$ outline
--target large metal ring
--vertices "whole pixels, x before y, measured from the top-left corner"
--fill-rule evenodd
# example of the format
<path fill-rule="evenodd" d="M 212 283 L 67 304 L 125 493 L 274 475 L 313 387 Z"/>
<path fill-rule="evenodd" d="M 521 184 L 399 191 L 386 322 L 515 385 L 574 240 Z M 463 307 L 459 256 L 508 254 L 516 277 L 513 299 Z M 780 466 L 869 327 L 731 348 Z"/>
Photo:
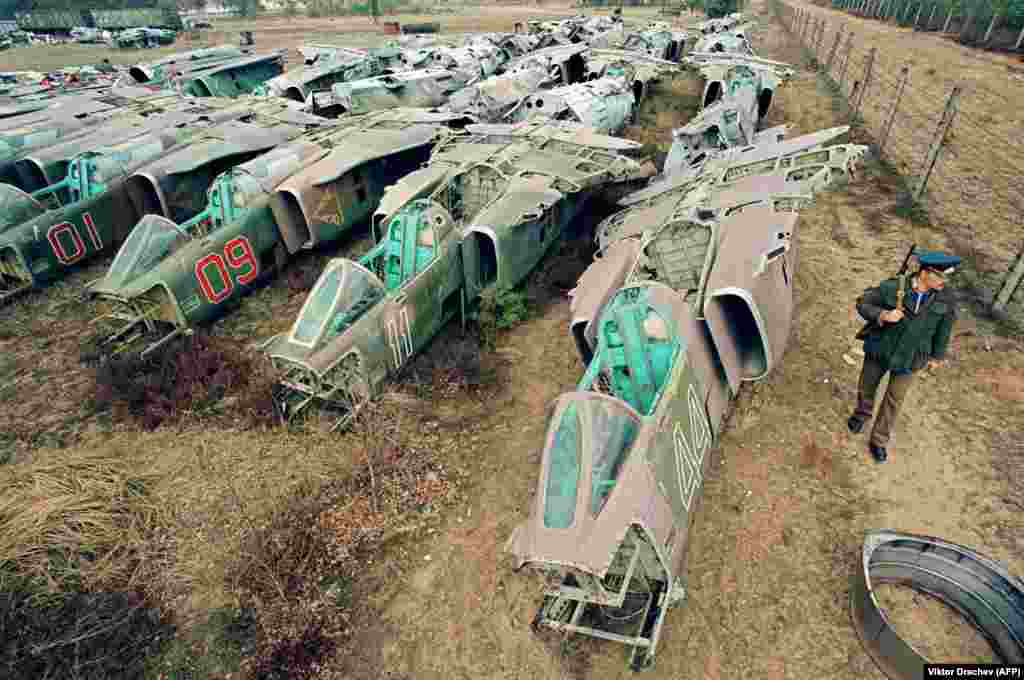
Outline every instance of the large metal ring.
<path fill-rule="evenodd" d="M 1004 566 L 965 547 L 932 537 L 881 530 L 866 533 L 860 562 L 853 576 L 850 598 L 853 623 L 862 644 L 879 668 L 892 680 L 918 680 L 924 676 L 924 665 L 929 662 L 898 635 L 881 610 L 872 589 L 872 585 L 887 583 L 906 586 L 938 599 L 958 612 L 986 638 L 993 650 L 1004 663 L 1024 664 L 1024 581 L 1009 574 Z"/>

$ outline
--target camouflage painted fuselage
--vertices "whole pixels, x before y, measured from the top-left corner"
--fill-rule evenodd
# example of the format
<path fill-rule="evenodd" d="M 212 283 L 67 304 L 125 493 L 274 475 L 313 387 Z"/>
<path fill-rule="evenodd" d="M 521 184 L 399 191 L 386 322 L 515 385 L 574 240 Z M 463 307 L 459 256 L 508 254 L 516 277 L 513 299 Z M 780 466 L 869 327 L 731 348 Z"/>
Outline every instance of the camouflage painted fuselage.
<path fill-rule="evenodd" d="M 379 244 L 357 264 L 342 260 L 332 261 L 311 293 L 290 334 L 272 339 L 264 349 L 284 371 L 285 401 L 298 410 L 312 399 L 345 403 L 357 393 L 367 397 L 377 393 L 386 378 L 403 366 L 452 316 L 491 285 L 501 290 L 513 287 L 531 271 L 596 191 L 645 176 L 644 166 L 627 154 L 636 154 L 639 144 L 596 134 L 581 126 L 529 124 L 468 126 L 468 133 L 440 145 L 426 167 L 407 175 L 387 190 L 373 219 Z M 350 299 L 357 287 L 372 292 L 357 304 Z M 338 290 L 330 294 L 322 292 L 332 285 Z"/>
<path fill-rule="evenodd" d="M 23 205 L 22 211 L 34 217 L 15 225 L 9 225 L 0 237 L 0 262 L 3 296 L 41 286 L 63 276 L 69 269 L 122 243 L 134 225 L 146 213 L 181 215 L 192 204 L 194 187 L 206 177 L 207 187 L 224 162 L 242 162 L 273 146 L 282 135 L 302 133 L 303 126 L 279 122 L 273 111 L 284 112 L 283 104 L 265 104 L 257 115 L 242 108 L 226 108 L 203 123 L 144 134 L 110 147 L 102 147 L 76 157 L 69 165 L 68 180 L 69 202 L 65 205 L 49 211 L 29 196 L 10 186 L 5 191 L 8 201 Z M 245 116 L 254 121 L 244 125 L 233 120 Z"/>
<path fill-rule="evenodd" d="M 146 217 L 122 249 L 106 277 L 90 286 L 90 293 L 109 301 L 115 320 L 177 334 L 218 317 L 285 264 L 290 254 L 340 239 L 371 214 L 387 185 L 427 159 L 435 137 L 445 129 L 440 122 L 417 122 L 418 113 L 382 112 L 356 120 L 349 126 L 310 133 L 219 175 L 210 190 L 207 208 L 180 226 L 153 216 Z M 162 247 L 158 238 L 137 246 L 131 242 L 143 225 L 168 234 L 177 229 L 184 245 L 163 256 L 162 251 L 147 260 L 145 266 L 119 266 L 122 253 Z"/>

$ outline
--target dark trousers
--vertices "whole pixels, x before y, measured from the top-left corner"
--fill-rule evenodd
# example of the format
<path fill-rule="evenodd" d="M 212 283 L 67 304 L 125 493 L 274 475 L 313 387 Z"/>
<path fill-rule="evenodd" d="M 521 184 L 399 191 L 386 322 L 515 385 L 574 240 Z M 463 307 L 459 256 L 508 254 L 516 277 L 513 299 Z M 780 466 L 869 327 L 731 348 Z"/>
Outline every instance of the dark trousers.
<path fill-rule="evenodd" d="M 883 447 L 887 445 L 901 405 L 912 382 L 913 374 L 891 374 L 889 383 L 882 398 L 880 409 L 869 439 L 870 443 Z M 858 386 L 858 401 L 854 416 L 865 422 L 871 419 L 873 412 L 876 392 L 881 381 L 888 370 L 872 358 L 865 356 Z"/>

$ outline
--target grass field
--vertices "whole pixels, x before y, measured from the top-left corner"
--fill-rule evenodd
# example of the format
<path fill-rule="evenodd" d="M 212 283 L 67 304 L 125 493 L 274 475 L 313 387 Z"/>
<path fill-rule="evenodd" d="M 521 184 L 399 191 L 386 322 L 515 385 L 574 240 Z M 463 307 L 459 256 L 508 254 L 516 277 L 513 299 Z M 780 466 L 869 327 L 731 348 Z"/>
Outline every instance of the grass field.
<path fill-rule="evenodd" d="M 525 290 L 529 316 L 498 335 L 494 351 L 479 351 L 478 328 L 450 325 L 352 434 L 330 435 L 326 418 L 287 428 L 270 424 L 249 343 L 287 330 L 327 257 L 364 252 L 369 240 L 361 235 L 327 252 L 308 252 L 209 331 L 226 393 L 211 401 L 201 380 L 156 425 L 78 358 L 95 309 L 79 300 L 81 288 L 108 268 L 110 258 L 0 310 L 0 556 L 0 583 L 22 608 L 24 629 L 63 643 L 40 652 L 66 659 L 95 647 L 146 660 L 146 678 L 285 678 L 354 679 L 505 678 L 607 680 L 631 677 L 622 646 L 530 633 L 542 586 L 533 576 L 513 573 L 503 545 L 534 497 L 547 405 L 574 385 L 583 369 L 568 330 L 567 290 L 591 258 L 587 242 L 567 241 L 531 276 Z M 848 585 L 864 529 L 880 527 L 931 534 L 971 546 L 1024 575 L 1024 526 L 1019 499 L 1024 487 L 1024 341 L 999 334 L 967 308 L 955 330 L 949 367 L 917 379 L 896 431 L 889 464 L 878 466 L 846 428 L 858 371 L 844 360 L 859 326 L 852 297 L 892 272 L 909 241 L 941 248 L 957 235 L 938 222 L 924 226 L 898 216 L 899 179 L 873 162 L 853 184 L 819 196 L 798 224 L 797 316 L 787 355 L 770 379 L 745 387 L 715 456 L 691 535 L 688 602 L 668 616 L 652 680 L 756 678 L 883 678 L 863 651 L 849 623 Z M 845 123 L 842 111 L 792 40 L 771 21 L 766 4 L 756 2 L 758 53 L 799 67 L 774 101 L 769 124 L 790 123 L 794 135 Z M 987 657 L 991 652 L 946 613 L 892 588 L 883 603 L 908 637 L 945 660 Z M 627 136 L 666 149 L 672 130 L 693 116 L 702 90 L 692 75 L 659 85 Z M 327 21 L 274 19 L 251 22 L 259 48 L 291 49 L 304 40 L 333 37 L 353 44 L 382 39 L 357 19 Z M 532 8 L 488 8 L 486 14 L 436 17 L 449 30 L 498 30 L 539 12 Z M 977 241 L 1002 242 L 1004 223 L 981 219 L 973 224 Z M 123 638 L 110 634 L 111 622 L 135 622 Z M 650 12 L 627 8 L 626 18 L 651 18 Z"/>

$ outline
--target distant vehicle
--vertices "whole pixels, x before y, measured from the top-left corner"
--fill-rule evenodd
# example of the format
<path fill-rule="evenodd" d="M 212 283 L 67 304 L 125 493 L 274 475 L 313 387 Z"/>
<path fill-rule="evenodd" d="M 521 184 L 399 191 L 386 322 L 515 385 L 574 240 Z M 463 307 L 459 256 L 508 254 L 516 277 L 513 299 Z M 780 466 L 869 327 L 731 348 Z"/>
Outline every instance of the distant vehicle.
<path fill-rule="evenodd" d="M 188 17 L 183 20 L 183 25 L 185 30 L 195 30 L 205 28 L 212 28 L 213 26 L 211 22 L 205 17 Z"/>
<path fill-rule="evenodd" d="M 97 28 L 81 27 L 77 27 L 71 30 L 70 35 L 76 42 L 85 44 L 98 43 L 103 42 L 110 37 L 110 33 Z"/>
<path fill-rule="evenodd" d="M 164 29 L 144 28 L 131 28 L 114 35 L 114 44 L 120 48 L 150 48 L 173 44 L 176 38 L 176 32 Z"/>

